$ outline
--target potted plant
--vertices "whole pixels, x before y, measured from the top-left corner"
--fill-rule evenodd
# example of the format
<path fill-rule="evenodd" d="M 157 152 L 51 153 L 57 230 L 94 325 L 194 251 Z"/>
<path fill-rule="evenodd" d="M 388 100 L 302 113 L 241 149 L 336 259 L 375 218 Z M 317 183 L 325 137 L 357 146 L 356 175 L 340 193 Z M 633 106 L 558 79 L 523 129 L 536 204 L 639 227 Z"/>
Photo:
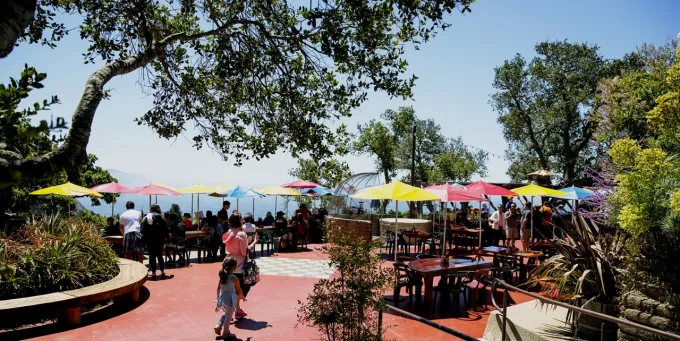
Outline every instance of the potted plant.
<path fill-rule="evenodd" d="M 590 221 L 586 222 L 584 218 L 577 214 L 575 223 L 565 222 L 562 239 L 548 241 L 555 248 L 556 254 L 535 268 L 532 273 L 532 279 L 528 282 L 528 286 L 540 288 L 541 293 L 547 297 L 564 301 L 577 306 L 613 316 L 618 316 L 618 309 L 615 301 L 618 296 L 619 286 L 617 280 L 618 271 L 616 266 L 619 261 L 624 242 L 622 235 L 615 231 L 606 231 Z M 574 314 L 570 311 L 566 317 L 579 334 L 589 338 L 594 337 L 599 339 L 601 324 L 605 323 L 607 339 L 616 339 L 617 325 L 608 323 L 593 317 Z"/>

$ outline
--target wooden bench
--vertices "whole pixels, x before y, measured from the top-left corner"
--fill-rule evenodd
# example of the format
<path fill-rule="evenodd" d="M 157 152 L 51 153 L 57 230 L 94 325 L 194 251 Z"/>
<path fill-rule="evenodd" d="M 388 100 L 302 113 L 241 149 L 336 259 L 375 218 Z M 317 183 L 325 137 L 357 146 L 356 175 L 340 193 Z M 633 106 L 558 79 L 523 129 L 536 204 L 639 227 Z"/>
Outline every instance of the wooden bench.
<path fill-rule="evenodd" d="M 124 259 L 119 259 L 120 272 L 116 277 L 106 282 L 78 289 L 23 298 L 0 301 L 0 320 L 14 320 L 35 312 L 56 312 L 57 320 L 71 324 L 79 324 L 81 316 L 81 306 L 93 303 L 115 299 L 130 302 L 138 302 L 140 289 L 146 281 L 148 273 L 146 266 L 141 263 Z"/>

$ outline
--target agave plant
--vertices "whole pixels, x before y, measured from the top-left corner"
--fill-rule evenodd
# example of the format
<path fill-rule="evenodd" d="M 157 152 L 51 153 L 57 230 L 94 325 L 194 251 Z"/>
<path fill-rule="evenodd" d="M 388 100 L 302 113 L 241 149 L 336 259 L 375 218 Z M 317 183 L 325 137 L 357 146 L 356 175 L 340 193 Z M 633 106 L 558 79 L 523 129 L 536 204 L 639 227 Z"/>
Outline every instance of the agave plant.
<path fill-rule="evenodd" d="M 577 214 L 577 218 L 575 223 L 566 222 L 563 231 L 564 238 L 548 241 L 556 248 L 556 255 L 548 259 L 534 269 L 532 279 L 528 282 L 529 286 L 540 288 L 541 293 L 549 297 L 557 298 L 574 302 L 585 301 L 595 301 L 601 303 L 613 303 L 617 296 L 619 287 L 617 281 L 618 269 L 617 265 L 621 257 L 625 239 L 622 234 L 616 231 L 605 231 L 591 221 L 586 222 L 584 218 Z"/>

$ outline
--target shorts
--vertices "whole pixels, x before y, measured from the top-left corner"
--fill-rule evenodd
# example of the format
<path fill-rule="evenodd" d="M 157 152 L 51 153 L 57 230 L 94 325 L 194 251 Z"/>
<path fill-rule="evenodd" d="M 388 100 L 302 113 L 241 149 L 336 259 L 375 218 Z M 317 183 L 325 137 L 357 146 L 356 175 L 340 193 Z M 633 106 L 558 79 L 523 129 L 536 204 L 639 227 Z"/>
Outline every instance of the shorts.
<path fill-rule="evenodd" d="M 123 253 L 133 253 L 144 252 L 145 248 L 143 243 L 141 233 L 137 232 L 129 232 L 124 235 L 123 242 Z"/>
<path fill-rule="evenodd" d="M 522 233 L 521 231 L 522 236 L 522 240 L 529 240 L 531 237 L 531 229 L 522 229 Z"/>
<path fill-rule="evenodd" d="M 509 239 L 518 239 L 519 237 L 519 233 L 518 228 L 507 228 L 505 231 L 506 238 Z"/>

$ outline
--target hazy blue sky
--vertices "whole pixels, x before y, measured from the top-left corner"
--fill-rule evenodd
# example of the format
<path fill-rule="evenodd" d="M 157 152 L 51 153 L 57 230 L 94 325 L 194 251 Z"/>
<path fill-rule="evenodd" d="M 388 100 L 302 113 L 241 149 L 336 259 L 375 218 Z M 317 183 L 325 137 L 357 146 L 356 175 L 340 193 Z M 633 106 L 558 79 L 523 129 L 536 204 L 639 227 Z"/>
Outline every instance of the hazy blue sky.
<path fill-rule="evenodd" d="M 586 41 L 600 46 L 602 54 L 608 58 L 620 57 L 644 42 L 660 44 L 680 32 L 677 15 L 680 11 L 680 1 L 503 1 L 481 0 L 472 5 L 472 13 L 449 17 L 452 27 L 418 51 L 408 52 L 409 72 L 419 76 L 412 101 L 389 100 L 384 94 L 371 94 L 370 99 L 345 122 L 354 130 L 356 125 L 377 117 L 386 109 L 413 104 L 419 116 L 433 118 L 441 125 L 447 136 L 461 135 L 466 143 L 502 156 L 506 145 L 488 100 L 492 92 L 493 68 L 518 53 L 530 58 L 534 55 L 533 47 L 536 43 L 547 39 L 554 40 Z M 248 161 L 238 169 L 208 149 L 196 151 L 185 138 L 169 141 L 158 138 L 148 127 L 136 125 L 132 120 L 150 109 L 151 102 L 136 85 L 137 74 L 112 79 L 108 86 L 113 89 L 111 99 L 101 103 L 95 118 L 88 152 L 97 154 L 100 166 L 128 173 L 144 174 L 156 181 L 181 186 L 199 181 L 208 184 L 220 183 L 250 185 L 278 184 L 291 180 L 286 171 L 296 163 L 289 155 L 278 155 L 266 161 Z M 58 95 L 63 103 L 54 108 L 52 115 L 70 117 L 82 92 L 85 81 L 98 65 L 84 65 L 81 54 L 87 46 L 75 31 L 53 51 L 43 47 L 25 45 L 18 48 L 8 57 L 0 61 L 0 80 L 5 83 L 10 76 L 16 76 L 25 62 L 48 74 L 44 90 L 34 92 L 31 101 Z M 501 158 L 490 156 L 488 181 L 505 181 L 507 162 Z M 354 172 L 374 170 L 370 157 L 347 157 Z"/>

